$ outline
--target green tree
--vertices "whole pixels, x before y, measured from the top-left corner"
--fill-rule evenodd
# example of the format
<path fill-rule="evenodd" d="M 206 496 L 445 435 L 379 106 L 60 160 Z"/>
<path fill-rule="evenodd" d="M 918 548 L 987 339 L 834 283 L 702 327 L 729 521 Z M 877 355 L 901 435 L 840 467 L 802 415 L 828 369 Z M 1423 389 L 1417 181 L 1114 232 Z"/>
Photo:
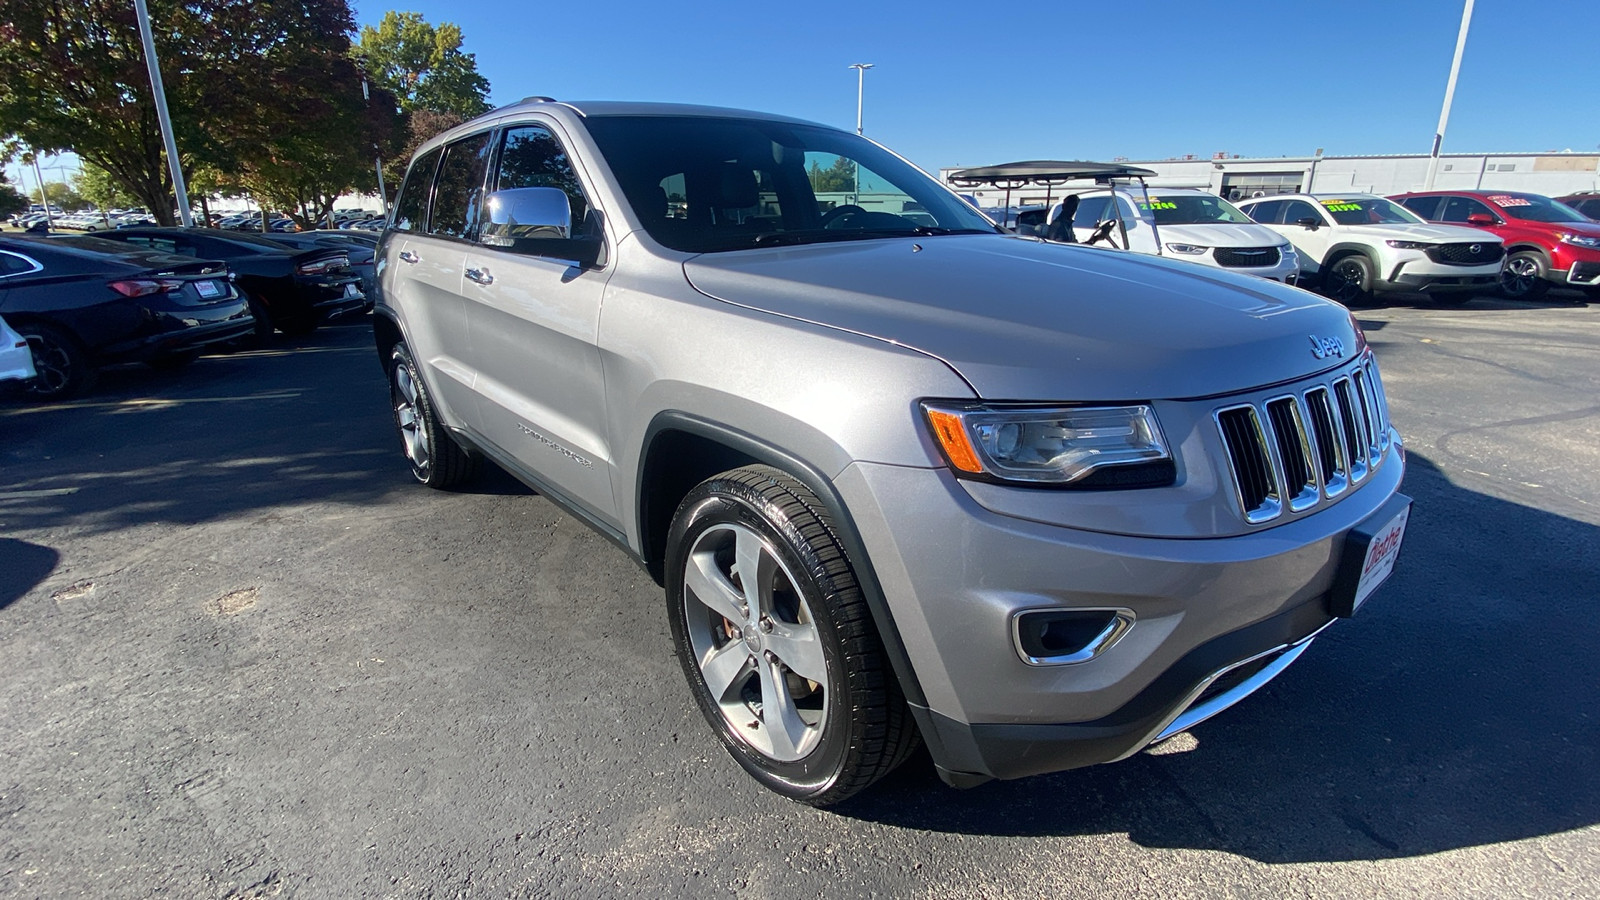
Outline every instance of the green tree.
<path fill-rule="evenodd" d="M 366 129 L 369 113 L 362 107 L 359 74 L 350 57 L 354 21 L 347 0 L 150 0 L 149 6 L 180 158 L 186 172 L 202 166 L 242 181 L 248 174 L 260 184 L 291 181 L 294 165 L 331 166 L 317 175 L 320 192 L 355 173 L 341 163 L 369 153 L 354 141 L 388 141 L 395 115 L 392 96 L 374 97 L 380 128 Z M 132 5 L 124 0 L 6 0 L 6 21 L 0 20 L 0 133 L 43 151 L 70 150 L 107 173 L 164 224 L 172 224 L 174 201 Z M 337 123 L 362 130 L 335 134 L 330 126 Z"/>
<path fill-rule="evenodd" d="M 389 11 L 377 27 L 363 26 L 355 54 L 372 80 L 396 97 L 407 114 L 423 109 L 458 115 L 464 120 L 488 111 L 489 82 L 478 73 L 474 55 L 461 50 L 463 39 L 461 29 L 450 22 L 432 26 L 418 13 Z"/>
<path fill-rule="evenodd" d="M 809 179 L 814 193 L 828 193 L 851 192 L 855 190 L 856 167 L 853 161 L 839 156 L 827 169 L 823 169 L 818 161 L 814 159 L 808 172 Z"/>
<path fill-rule="evenodd" d="M 21 193 L 0 175 L 0 216 L 9 216 L 27 210 L 30 205 L 28 198 Z"/>
<path fill-rule="evenodd" d="M 92 206 L 91 202 L 82 197 L 71 185 L 63 182 L 45 182 L 45 193 L 49 202 L 65 211 L 76 211 L 85 209 Z"/>
<path fill-rule="evenodd" d="M 385 155 L 384 171 L 385 185 L 389 195 L 388 200 L 392 202 L 397 196 L 411 159 L 418 147 L 432 137 L 466 121 L 466 117 L 456 113 L 440 112 L 425 108 L 412 111 L 406 117 L 404 139 L 393 152 Z"/>
<path fill-rule="evenodd" d="M 139 206 L 141 202 L 106 171 L 95 165 L 85 163 L 74 179 L 73 184 L 74 190 L 89 203 L 100 209 L 115 209 Z"/>

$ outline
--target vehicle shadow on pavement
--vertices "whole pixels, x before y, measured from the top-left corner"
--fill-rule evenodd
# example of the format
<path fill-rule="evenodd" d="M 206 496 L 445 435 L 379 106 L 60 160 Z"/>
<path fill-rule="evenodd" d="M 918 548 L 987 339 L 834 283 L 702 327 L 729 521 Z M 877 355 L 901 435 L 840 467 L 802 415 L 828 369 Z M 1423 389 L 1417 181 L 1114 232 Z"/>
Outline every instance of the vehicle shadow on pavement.
<path fill-rule="evenodd" d="M 9 538 L 0 538 L 0 609 L 3 609 L 24 595 L 53 572 L 61 557 L 54 549 L 20 540 Z"/>
<path fill-rule="evenodd" d="M 1593 662 L 1600 643 L 1600 619 L 1594 612 L 1600 527 L 1459 488 L 1426 458 L 1413 451 L 1404 488 L 1416 501 L 1398 571 L 1356 618 L 1328 630 L 1286 674 L 1230 711 L 1161 747 L 1121 763 L 956 791 L 939 784 L 925 758 L 914 759 L 877 788 L 835 809 L 842 815 L 910 828 L 957 833 L 1023 836 L 1123 833 L 1146 847 L 1219 850 L 1270 863 L 1359 860 L 1414 856 L 1558 833 L 1600 824 L 1600 670 Z"/>
<path fill-rule="evenodd" d="M 1466 300 L 1441 303 L 1427 294 L 1404 293 L 1382 294 L 1367 302 L 1349 306 L 1358 313 L 1389 308 L 1434 309 L 1444 311 L 1460 310 L 1467 311 L 1518 310 L 1583 307 L 1591 302 L 1584 292 L 1570 289 L 1552 290 L 1541 297 L 1532 299 L 1510 299 L 1496 292 L 1476 293 Z"/>
<path fill-rule="evenodd" d="M 68 526 L 94 533 L 154 523 L 199 524 L 266 508 L 320 502 L 369 505 L 413 485 L 394 432 L 384 376 L 376 360 L 369 322 L 323 329 L 305 338 L 283 339 L 263 350 L 206 357 L 179 372 L 156 372 L 139 365 L 105 370 L 97 388 L 79 399 L 60 404 L 8 403 L 0 406 L 0 430 L 7 438 L 0 450 L 0 491 L 20 494 L 19 500 L 0 497 L 0 521 L 13 530 Z M 516 490 L 491 473 L 472 491 L 498 493 Z"/>

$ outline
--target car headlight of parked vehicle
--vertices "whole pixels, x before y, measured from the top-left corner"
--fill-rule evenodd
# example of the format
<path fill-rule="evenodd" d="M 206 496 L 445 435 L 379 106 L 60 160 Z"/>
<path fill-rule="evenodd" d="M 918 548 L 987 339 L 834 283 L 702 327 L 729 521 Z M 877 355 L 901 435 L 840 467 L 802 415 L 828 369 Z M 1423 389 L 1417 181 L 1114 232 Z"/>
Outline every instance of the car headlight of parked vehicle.
<path fill-rule="evenodd" d="M 1600 237 L 1595 237 L 1586 235 L 1571 233 L 1562 233 L 1559 238 L 1562 242 L 1582 247 L 1589 248 L 1600 249 Z"/>
<path fill-rule="evenodd" d="M 1203 246 L 1181 243 L 1166 243 L 1166 248 L 1175 253 L 1186 255 L 1200 255 L 1206 253 L 1211 248 Z"/>
<path fill-rule="evenodd" d="M 1392 248 L 1406 250 L 1425 250 L 1432 246 L 1428 242 L 1397 240 L 1387 240 L 1385 243 Z"/>
<path fill-rule="evenodd" d="M 952 468 L 961 476 L 1037 484 L 1071 484 L 1105 467 L 1169 460 L 1170 454 L 1152 408 L 1144 405 L 1107 407 L 996 408 L 974 405 L 923 403 L 924 409 L 935 437 Z"/>

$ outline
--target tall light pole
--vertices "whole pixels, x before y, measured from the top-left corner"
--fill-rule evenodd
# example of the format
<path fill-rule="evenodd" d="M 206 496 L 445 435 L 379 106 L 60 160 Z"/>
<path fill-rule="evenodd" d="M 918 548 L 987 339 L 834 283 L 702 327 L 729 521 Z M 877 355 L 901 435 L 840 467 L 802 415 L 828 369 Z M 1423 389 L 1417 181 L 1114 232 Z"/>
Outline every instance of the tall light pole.
<path fill-rule="evenodd" d="M 1441 150 L 1470 24 L 1474 4 L 1474 0 L 1465 0 L 1465 4 L 1456 46 L 1440 118 L 1433 141 L 1425 182 L 1424 190 L 1432 190 L 1434 186 Z"/>
<path fill-rule="evenodd" d="M 160 125 L 182 225 L 189 228 L 193 224 L 186 186 L 179 160 L 162 80 L 155 51 L 146 0 L 135 0 L 136 13 Z"/>
<path fill-rule="evenodd" d="M 858 71 L 858 103 L 856 132 L 859 136 L 863 133 L 862 122 L 862 114 L 864 90 L 864 75 L 866 70 L 875 66 L 872 64 L 853 64 L 847 67 Z"/>
<path fill-rule="evenodd" d="M 381 153 L 377 144 L 374 144 L 375 156 L 375 164 L 381 209 L 386 218 L 389 211 L 382 168 Z M 370 92 L 368 80 L 363 76 L 362 84 L 363 98 L 370 105 Z"/>

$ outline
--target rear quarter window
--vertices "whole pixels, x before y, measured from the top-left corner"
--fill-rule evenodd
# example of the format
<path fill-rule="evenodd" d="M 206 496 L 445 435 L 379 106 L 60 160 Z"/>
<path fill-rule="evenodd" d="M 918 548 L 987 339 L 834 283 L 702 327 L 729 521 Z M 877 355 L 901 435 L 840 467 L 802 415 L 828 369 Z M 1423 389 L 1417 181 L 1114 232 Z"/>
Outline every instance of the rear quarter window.
<path fill-rule="evenodd" d="M 392 227 L 397 230 L 410 232 L 421 231 L 427 210 L 427 203 L 441 149 L 437 148 L 419 157 L 411 166 L 396 202 Z"/>

